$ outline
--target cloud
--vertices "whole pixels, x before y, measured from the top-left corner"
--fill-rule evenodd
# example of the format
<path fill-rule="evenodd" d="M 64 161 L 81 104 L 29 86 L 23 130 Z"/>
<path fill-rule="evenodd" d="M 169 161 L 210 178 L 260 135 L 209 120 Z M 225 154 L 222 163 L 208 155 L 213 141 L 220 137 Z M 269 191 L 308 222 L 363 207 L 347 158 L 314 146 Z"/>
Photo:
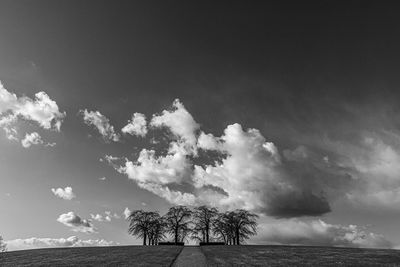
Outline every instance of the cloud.
<path fill-rule="evenodd" d="M 34 237 L 23 239 L 18 239 L 10 240 L 6 241 L 8 250 L 11 251 L 16 250 L 35 249 L 42 248 L 65 247 L 74 247 L 97 246 L 109 246 L 118 245 L 118 243 L 112 241 L 108 241 L 103 239 L 96 239 L 82 240 L 75 236 L 73 236 L 66 238 L 42 238 Z"/>
<path fill-rule="evenodd" d="M 57 220 L 59 222 L 67 226 L 72 228 L 72 230 L 76 232 L 91 233 L 96 233 L 96 229 L 94 228 L 92 224 L 89 220 L 83 219 L 77 215 L 73 212 L 67 212 L 69 213 L 61 214 Z"/>
<path fill-rule="evenodd" d="M 83 116 L 84 121 L 87 125 L 92 126 L 94 126 L 102 136 L 105 141 L 111 141 L 118 142 L 120 139 L 120 135 L 115 132 L 114 128 L 110 123 L 108 118 L 103 115 L 98 111 L 88 111 L 86 108 L 85 110 L 81 110 L 80 112 Z"/>
<path fill-rule="evenodd" d="M 264 244 L 301 245 L 324 246 L 352 247 L 375 248 L 391 248 L 393 245 L 384 236 L 370 232 L 366 228 L 355 225 L 351 225 L 345 226 L 337 224 L 331 224 L 327 223 L 322 220 L 301 221 L 297 219 L 290 219 L 288 220 L 277 220 L 273 222 L 266 223 L 259 225 L 259 234 L 253 241 L 257 243 Z"/>
<path fill-rule="evenodd" d="M 164 127 L 168 128 L 174 136 L 182 140 L 183 142 L 192 148 L 196 146 L 197 139 L 196 136 L 196 132 L 200 126 L 194 119 L 190 113 L 186 109 L 179 99 L 175 99 L 172 105 L 172 110 L 165 110 L 159 115 L 154 115 L 150 123 L 151 126 L 158 128 Z"/>
<path fill-rule="evenodd" d="M 106 211 L 105 210 L 104 215 L 100 214 L 90 214 L 92 220 L 93 220 L 101 222 L 108 221 L 106 222 L 111 222 L 113 217 L 115 219 L 120 219 L 121 217 L 119 215 L 115 213 L 113 215 L 110 211 Z"/>
<path fill-rule="evenodd" d="M 108 178 L 105 177 L 100 177 L 99 180 L 104 181 Z"/>
<path fill-rule="evenodd" d="M 63 120 L 66 116 L 66 112 L 60 112 L 59 108 L 56 102 L 51 99 L 45 92 L 39 92 L 35 94 L 35 100 L 25 96 L 19 97 L 15 94 L 8 91 L 0 81 L 0 126 L 5 130 L 7 138 L 11 140 L 17 140 L 17 129 L 15 125 L 19 118 L 20 119 L 36 122 L 41 127 L 44 129 L 51 129 L 59 132 Z"/>
<path fill-rule="evenodd" d="M 129 123 L 123 127 L 121 131 L 126 134 L 134 135 L 144 137 L 147 133 L 148 132 L 147 128 L 147 124 L 145 115 L 140 113 L 134 113 L 131 120 L 127 122 Z"/>
<path fill-rule="evenodd" d="M 40 135 L 36 132 L 33 132 L 29 134 L 27 133 L 25 137 L 21 142 L 21 143 L 24 148 L 28 148 L 32 145 L 36 145 L 43 144 L 43 141 Z"/>
<path fill-rule="evenodd" d="M 216 137 L 212 134 L 207 134 L 200 130 L 199 125 L 179 100 L 175 100 L 172 110 L 165 110 L 159 115 L 154 115 L 150 124 L 154 127 L 165 127 L 174 134 L 170 136 L 168 148 L 165 152 L 145 148 L 141 150 L 137 159 L 133 161 L 126 159 L 121 165 L 121 158 L 107 156 L 107 161 L 119 172 L 125 174 L 131 179 L 135 181 L 138 186 L 155 194 L 174 204 L 194 205 L 205 204 L 217 206 L 222 209 L 242 208 L 278 217 L 316 216 L 330 211 L 330 205 L 324 191 L 331 191 L 331 185 L 319 176 L 310 178 L 303 172 L 301 177 L 296 171 L 296 167 L 292 166 L 288 159 L 283 159 L 276 146 L 272 142 L 268 142 L 258 129 L 248 129 L 244 130 L 240 124 L 233 124 L 226 127 L 222 136 Z M 211 160 L 212 164 L 206 164 L 204 160 L 200 159 L 199 151 Z M 328 168 L 319 168 L 320 175 L 324 176 Z M 302 153 L 294 151 L 294 157 Z M 288 157 L 290 151 L 283 153 Z"/>
<path fill-rule="evenodd" d="M 131 211 L 127 206 L 123 212 L 123 214 L 126 220 L 130 215 L 131 213 Z"/>
<path fill-rule="evenodd" d="M 58 189 L 52 188 L 51 190 L 55 196 L 56 196 L 65 200 L 71 200 L 76 197 L 72 190 L 72 187 L 65 187 L 65 189 L 61 188 L 56 188 Z"/>

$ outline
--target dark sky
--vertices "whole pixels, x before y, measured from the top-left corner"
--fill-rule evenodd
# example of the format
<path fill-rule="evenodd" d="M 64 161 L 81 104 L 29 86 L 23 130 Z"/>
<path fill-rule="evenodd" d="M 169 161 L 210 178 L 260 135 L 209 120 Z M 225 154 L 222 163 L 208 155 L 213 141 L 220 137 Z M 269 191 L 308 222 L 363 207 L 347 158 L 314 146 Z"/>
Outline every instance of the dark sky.
<path fill-rule="evenodd" d="M 262 202 L 268 203 L 270 209 L 256 210 L 267 216 L 264 221 L 286 218 L 289 223 L 298 218 L 330 220 L 332 224 L 370 225 L 374 231 L 393 237 L 400 213 L 391 203 L 400 203 L 400 183 L 396 167 L 400 161 L 399 103 L 400 67 L 400 23 L 396 7 L 376 1 L 77 1 L 40 1 L 0 1 L 0 79 L 7 91 L 32 98 L 37 91 L 45 91 L 68 116 L 64 119 L 61 133 L 52 137 L 58 144 L 50 151 L 28 152 L 2 137 L 1 142 L 2 157 L 4 194 L 15 196 L 14 204 L 0 204 L 0 212 L 9 212 L 24 204 L 25 184 L 31 184 L 33 180 L 19 179 L 38 166 L 33 175 L 46 185 L 37 192 L 50 192 L 48 198 L 54 198 L 48 188 L 70 186 L 81 195 L 80 203 L 73 207 L 52 205 L 52 214 L 44 210 L 40 214 L 46 222 L 37 222 L 31 229 L 20 234 L 10 228 L 17 217 L 6 220 L 6 239 L 68 235 L 68 231 L 51 226 L 58 215 L 74 208 L 85 217 L 104 206 L 120 210 L 131 203 L 145 203 L 150 208 L 165 210 L 170 203 L 145 190 L 105 164 L 99 162 L 99 158 L 109 155 L 128 158 L 134 162 L 141 149 L 148 147 L 151 136 L 141 139 L 130 137 L 119 143 L 106 143 L 82 122 L 82 109 L 102 112 L 118 132 L 135 111 L 142 113 L 150 120 L 152 115 L 170 109 L 174 99 L 178 98 L 204 132 L 227 138 L 226 127 L 237 122 L 249 136 L 248 128 L 258 129 L 263 137 L 277 147 L 281 165 L 274 169 L 275 175 L 295 188 L 296 194 L 290 191 L 275 195 L 278 185 L 268 185 Z M 129 238 L 121 231 L 114 241 L 129 244 Z M 102 229 L 104 238 L 113 239 L 112 230 Z M 107 175 L 108 187 L 99 184 L 97 179 Z M 399 245 L 400 237 L 398 233 L 391 242 Z M 29 167 L 18 169 L 21 160 Z M 156 131 L 150 135 L 159 137 Z M 126 227 L 119 221 L 120 228 Z"/>

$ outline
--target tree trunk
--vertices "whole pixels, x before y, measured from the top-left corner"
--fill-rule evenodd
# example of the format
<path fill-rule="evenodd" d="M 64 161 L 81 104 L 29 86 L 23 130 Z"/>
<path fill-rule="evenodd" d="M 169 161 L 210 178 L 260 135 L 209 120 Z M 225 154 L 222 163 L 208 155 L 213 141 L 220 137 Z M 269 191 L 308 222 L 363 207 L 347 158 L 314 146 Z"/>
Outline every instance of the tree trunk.
<path fill-rule="evenodd" d="M 146 246 L 147 238 L 146 232 L 143 237 L 143 245 Z"/>
<path fill-rule="evenodd" d="M 239 230 L 236 230 L 236 240 L 237 238 L 236 244 L 239 245 L 240 245 L 240 239 Z"/>
<path fill-rule="evenodd" d="M 175 244 L 179 243 L 178 242 L 178 230 L 176 227 L 175 232 Z"/>
<path fill-rule="evenodd" d="M 209 229 L 207 226 L 205 230 L 206 232 L 206 242 L 209 243 Z"/>

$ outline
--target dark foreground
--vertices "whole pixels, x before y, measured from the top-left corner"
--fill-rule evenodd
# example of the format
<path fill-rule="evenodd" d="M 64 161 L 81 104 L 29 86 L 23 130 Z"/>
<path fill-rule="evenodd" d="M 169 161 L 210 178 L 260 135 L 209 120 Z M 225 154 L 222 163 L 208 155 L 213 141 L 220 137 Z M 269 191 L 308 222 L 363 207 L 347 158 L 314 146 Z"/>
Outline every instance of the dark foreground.
<path fill-rule="evenodd" d="M 290 246 L 224 246 L 212 247 L 202 247 L 202 250 L 207 260 L 207 264 L 211 266 L 400 266 L 400 251 L 395 250 L 377 249 L 336 248 L 326 247 L 312 247 Z"/>
<path fill-rule="evenodd" d="M 113 247 L 94 247 L 72 248 L 64 248 L 42 249 L 19 251 L 9 252 L 0 254 L 0 266 L 88 266 L 170 266 L 180 252 L 182 248 L 173 246 L 163 247 L 121 246 Z"/>
<path fill-rule="evenodd" d="M 201 256 L 201 252 L 205 255 L 205 260 L 194 262 L 198 257 L 184 257 L 185 252 L 178 256 L 183 247 L 167 246 L 146 247 L 136 246 L 122 246 L 118 247 L 63 248 L 29 250 L 0 253 L 0 266 L 170 266 L 175 260 L 175 266 L 183 266 L 194 267 L 207 265 L 208 266 L 322 266 L 400 266 L 400 251 L 394 250 L 312 247 L 280 246 L 205 246 L 196 248 Z M 185 247 L 190 252 L 191 247 Z"/>

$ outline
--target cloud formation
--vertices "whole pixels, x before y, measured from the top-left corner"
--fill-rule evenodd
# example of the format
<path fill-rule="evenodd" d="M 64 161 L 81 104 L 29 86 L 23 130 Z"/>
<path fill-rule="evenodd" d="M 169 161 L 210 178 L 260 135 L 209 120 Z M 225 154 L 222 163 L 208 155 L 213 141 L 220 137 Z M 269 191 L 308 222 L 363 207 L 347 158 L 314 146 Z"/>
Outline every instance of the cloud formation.
<path fill-rule="evenodd" d="M 67 213 L 63 214 L 62 214 L 58 217 L 57 221 L 67 226 L 72 228 L 72 230 L 76 232 L 91 233 L 96 233 L 96 228 L 94 228 L 92 224 L 89 220 L 83 219 L 71 211 Z"/>
<path fill-rule="evenodd" d="M 15 94 L 8 91 L 0 81 L 0 127 L 2 127 L 6 133 L 7 138 L 11 140 L 18 140 L 16 122 L 20 119 L 35 122 L 42 128 L 47 130 L 51 129 L 52 130 L 59 131 L 63 120 L 66 116 L 66 112 L 60 112 L 59 108 L 56 102 L 49 97 L 45 92 L 39 92 L 35 94 L 35 100 L 25 96 L 19 97 Z"/>
<path fill-rule="evenodd" d="M 175 100 L 170 110 L 165 110 L 159 115 L 153 115 L 150 125 L 156 128 L 167 128 L 171 134 L 167 150 L 163 152 L 145 148 L 140 151 L 138 158 L 134 161 L 126 159 L 123 164 L 119 164 L 120 158 L 108 156 L 106 160 L 121 173 L 125 174 L 139 186 L 163 198 L 173 204 L 181 204 L 188 205 L 205 204 L 217 206 L 223 209 L 243 208 L 278 217 L 316 216 L 330 211 L 330 205 L 324 193 L 325 187 L 330 185 L 322 182 L 323 186 L 319 185 L 314 188 L 307 186 L 319 177 L 306 182 L 287 166 L 287 159 L 283 160 L 277 148 L 272 142 L 268 142 L 258 129 L 248 129 L 244 130 L 240 124 L 228 125 L 220 137 L 202 132 L 199 125 L 179 100 Z M 212 159 L 213 164 L 206 164 L 200 157 L 199 152 Z"/>
<path fill-rule="evenodd" d="M 97 246 L 109 246 L 118 245 L 118 243 L 112 241 L 108 241 L 103 239 L 96 239 L 82 240 L 75 236 L 73 236 L 66 238 L 42 238 L 34 237 L 23 239 L 18 239 L 10 240 L 6 241 L 8 250 L 10 251 L 17 250 L 34 249 L 43 248 L 66 247 L 74 247 Z"/>
<path fill-rule="evenodd" d="M 147 129 L 147 124 L 145 115 L 140 113 L 134 113 L 131 120 L 129 120 L 127 125 L 126 125 L 121 129 L 122 133 L 127 134 L 143 137 L 147 134 L 148 130 Z"/>
<path fill-rule="evenodd" d="M 123 214 L 126 220 L 130 215 L 131 213 L 131 210 L 127 207 L 126 207 L 123 212 Z"/>
<path fill-rule="evenodd" d="M 65 187 L 64 189 L 62 188 L 56 188 L 58 189 L 52 188 L 51 190 L 55 196 L 56 196 L 65 200 L 71 200 L 76 197 L 72 190 L 72 187 Z"/>
<path fill-rule="evenodd" d="M 43 141 L 40 135 L 36 132 L 31 132 L 33 133 L 28 134 L 28 132 L 23 140 L 21 140 L 21 143 L 24 148 L 28 148 L 32 145 L 36 145 L 43 144 Z"/>
<path fill-rule="evenodd" d="M 307 222 L 294 219 L 287 220 L 280 220 L 259 225 L 259 235 L 253 240 L 257 243 L 269 244 L 292 245 L 332 246 L 347 247 L 380 248 L 391 248 L 394 246 L 384 236 L 370 232 L 365 228 L 355 225 L 350 225 L 346 226 L 337 224 L 331 224 L 327 223 L 322 220 L 312 220 Z"/>
<path fill-rule="evenodd" d="M 98 131 L 106 142 L 112 141 L 117 142 L 120 140 L 120 135 L 115 132 L 114 128 L 110 123 L 108 118 L 103 115 L 98 111 L 88 111 L 86 108 L 85 110 L 81 110 L 80 112 L 83 116 L 84 123 L 90 126 L 94 126 Z"/>
<path fill-rule="evenodd" d="M 117 214 L 115 213 L 113 214 L 109 211 L 105 211 L 104 214 L 90 214 L 92 220 L 99 221 L 97 222 L 102 222 L 106 221 L 107 222 L 111 222 L 114 217 L 114 219 L 118 219 L 122 218 Z"/>

